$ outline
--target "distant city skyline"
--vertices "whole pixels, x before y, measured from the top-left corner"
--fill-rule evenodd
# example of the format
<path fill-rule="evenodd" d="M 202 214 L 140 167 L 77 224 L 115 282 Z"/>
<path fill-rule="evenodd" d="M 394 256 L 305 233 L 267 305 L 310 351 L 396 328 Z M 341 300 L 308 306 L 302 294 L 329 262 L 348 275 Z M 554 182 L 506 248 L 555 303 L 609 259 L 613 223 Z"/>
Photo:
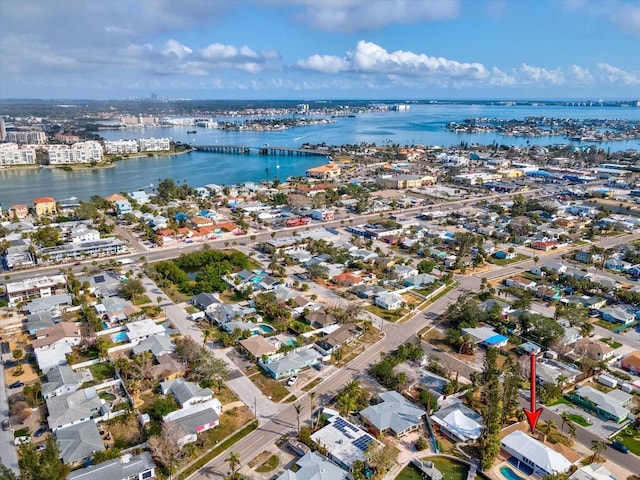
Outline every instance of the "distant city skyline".
<path fill-rule="evenodd" d="M 67 0 L 1 0 L 0 5 L 0 98 L 121 99 L 150 97 L 182 99 L 431 99 L 640 99 L 640 0 L 347 0 L 125 0 L 82 2 Z"/>

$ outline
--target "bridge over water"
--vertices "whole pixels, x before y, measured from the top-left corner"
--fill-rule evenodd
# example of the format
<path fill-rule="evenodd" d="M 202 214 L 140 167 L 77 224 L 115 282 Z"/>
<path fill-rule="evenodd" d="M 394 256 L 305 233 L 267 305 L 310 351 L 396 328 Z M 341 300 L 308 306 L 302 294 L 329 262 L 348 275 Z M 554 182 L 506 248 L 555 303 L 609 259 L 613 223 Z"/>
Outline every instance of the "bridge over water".
<path fill-rule="evenodd" d="M 270 146 L 254 147 L 242 145 L 193 145 L 192 148 L 196 150 L 216 153 L 249 154 L 255 151 L 260 155 L 278 155 L 282 156 L 286 155 L 293 156 L 329 156 L 328 151 L 324 150 L 295 148 L 280 146 Z"/>

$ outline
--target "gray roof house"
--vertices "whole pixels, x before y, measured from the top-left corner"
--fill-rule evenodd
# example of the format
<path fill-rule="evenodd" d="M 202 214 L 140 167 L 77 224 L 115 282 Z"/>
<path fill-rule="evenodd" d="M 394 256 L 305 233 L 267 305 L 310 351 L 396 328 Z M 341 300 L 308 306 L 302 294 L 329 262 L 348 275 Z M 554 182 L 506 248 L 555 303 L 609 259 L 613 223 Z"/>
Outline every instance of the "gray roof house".
<path fill-rule="evenodd" d="M 308 452 L 295 463 L 296 471 L 287 470 L 275 479 L 278 480 L 343 480 L 348 478 L 348 473 L 334 464 L 324 459 L 314 452 Z"/>
<path fill-rule="evenodd" d="M 213 293 L 208 293 L 204 292 L 195 296 L 191 301 L 193 305 L 206 312 L 212 311 L 216 306 L 222 303 Z"/>
<path fill-rule="evenodd" d="M 196 404 L 170 413 L 163 418 L 163 422 L 170 424 L 171 427 L 179 429 L 180 437 L 178 443 L 180 446 L 197 441 L 197 433 L 213 428 L 219 424 L 219 416 L 221 413 L 221 404 L 217 399 L 213 399 L 206 402 Z"/>
<path fill-rule="evenodd" d="M 368 424 L 372 426 L 382 433 L 391 432 L 398 437 L 415 430 L 419 429 L 423 422 L 422 418 L 426 413 L 424 410 L 416 406 L 397 392 L 393 391 L 388 391 L 379 395 L 382 402 L 368 407 L 360 412 L 360 417 Z"/>
<path fill-rule="evenodd" d="M 38 330 L 42 330 L 48 328 L 52 326 L 56 323 L 60 321 L 60 317 L 55 318 L 52 311 L 47 310 L 42 312 L 34 313 L 28 315 L 24 325 L 26 330 L 29 334 L 34 335 Z"/>
<path fill-rule="evenodd" d="M 213 392 L 208 388 L 202 388 L 197 384 L 193 382 L 187 381 L 184 378 L 180 377 L 173 380 L 166 381 L 160 383 L 161 391 L 163 394 L 172 393 L 178 403 L 183 409 L 197 403 L 203 402 L 213 399 Z"/>
<path fill-rule="evenodd" d="M 60 429 L 54 432 L 60 449 L 60 457 L 64 464 L 71 465 L 82 462 L 91 457 L 97 452 L 104 451 L 105 448 L 101 437 L 94 421 L 89 420 Z"/>
<path fill-rule="evenodd" d="M 72 296 L 69 294 L 59 294 L 37 298 L 26 304 L 22 309 L 23 312 L 31 314 L 36 313 L 55 310 L 61 307 L 72 305 Z"/>
<path fill-rule="evenodd" d="M 172 342 L 170 337 L 166 335 L 154 335 L 134 346 L 132 350 L 134 354 L 139 354 L 148 351 L 152 353 L 155 358 L 165 353 L 172 353 L 175 349 L 175 344 Z"/>
<path fill-rule="evenodd" d="M 47 382 L 43 383 L 41 389 L 41 393 L 45 399 L 68 393 L 75 392 L 82 382 L 82 375 L 75 372 L 68 366 L 65 365 L 61 366 L 56 366 L 47 372 Z"/>
<path fill-rule="evenodd" d="M 299 372 L 304 368 L 309 367 L 317 363 L 321 360 L 321 355 L 315 349 L 306 349 L 295 351 L 284 357 L 274 361 L 263 362 L 261 358 L 258 363 L 265 371 L 275 379 L 279 379 L 293 375 Z"/>
<path fill-rule="evenodd" d="M 52 397 L 47 399 L 47 409 L 49 413 L 48 422 L 49 427 L 53 431 L 60 429 L 89 420 L 94 416 L 100 414 L 104 404 L 102 399 L 99 398 L 94 387 L 90 387 L 68 394 Z"/>
<path fill-rule="evenodd" d="M 121 457 L 74 471 L 69 475 L 68 480 L 142 480 L 155 477 L 155 464 L 149 452 L 144 451 L 139 455 L 126 454 Z"/>

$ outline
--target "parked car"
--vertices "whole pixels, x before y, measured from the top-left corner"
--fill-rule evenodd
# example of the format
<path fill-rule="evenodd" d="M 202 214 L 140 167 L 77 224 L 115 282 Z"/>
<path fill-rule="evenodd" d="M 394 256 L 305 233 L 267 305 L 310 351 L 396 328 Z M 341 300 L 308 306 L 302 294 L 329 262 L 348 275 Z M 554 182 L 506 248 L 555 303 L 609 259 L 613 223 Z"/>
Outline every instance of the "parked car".
<path fill-rule="evenodd" d="M 321 371 L 324 367 L 325 366 L 321 363 L 317 363 L 313 365 L 313 368 L 319 371 Z"/>
<path fill-rule="evenodd" d="M 37 446 L 36 451 L 41 451 L 46 449 L 46 444 L 41 444 Z"/>
<path fill-rule="evenodd" d="M 10 429 L 10 423 L 9 419 L 6 419 L 2 421 L 2 428 L 5 432 L 6 431 Z"/>
<path fill-rule="evenodd" d="M 11 389 L 18 388 L 24 386 L 24 383 L 20 381 L 17 381 L 9 385 L 10 390 Z"/>
<path fill-rule="evenodd" d="M 623 453 L 627 453 L 629 452 L 629 448 L 625 445 L 619 441 L 614 441 L 610 443 L 611 448 Z"/>
<path fill-rule="evenodd" d="M 297 382 L 298 378 L 297 376 L 292 376 L 287 380 L 286 385 L 290 387 L 294 385 Z"/>
<path fill-rule="evenodd" d="M 41 426 L 34 434 L 35 437 L 39 437 L 48 429 L 44 426 Z"/>

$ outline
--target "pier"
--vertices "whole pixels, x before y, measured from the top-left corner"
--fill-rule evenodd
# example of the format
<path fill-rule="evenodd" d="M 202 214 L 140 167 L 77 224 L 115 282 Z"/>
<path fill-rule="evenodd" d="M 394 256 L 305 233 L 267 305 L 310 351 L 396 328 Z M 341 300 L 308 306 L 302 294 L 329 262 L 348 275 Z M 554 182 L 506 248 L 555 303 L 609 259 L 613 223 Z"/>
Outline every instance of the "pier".
<path fill-rule="evenodd" d="M 253 151 L 257 151 L 258 155 L 301 156 L 323 156 L 325 157 L 329 155 L 328 151 L 324 150 L 286 147 L 282 146 L 273 146 L 253 147 L 241 145 L 193 145 L 194 150 L 216 153 L 249 154 Z"/>

